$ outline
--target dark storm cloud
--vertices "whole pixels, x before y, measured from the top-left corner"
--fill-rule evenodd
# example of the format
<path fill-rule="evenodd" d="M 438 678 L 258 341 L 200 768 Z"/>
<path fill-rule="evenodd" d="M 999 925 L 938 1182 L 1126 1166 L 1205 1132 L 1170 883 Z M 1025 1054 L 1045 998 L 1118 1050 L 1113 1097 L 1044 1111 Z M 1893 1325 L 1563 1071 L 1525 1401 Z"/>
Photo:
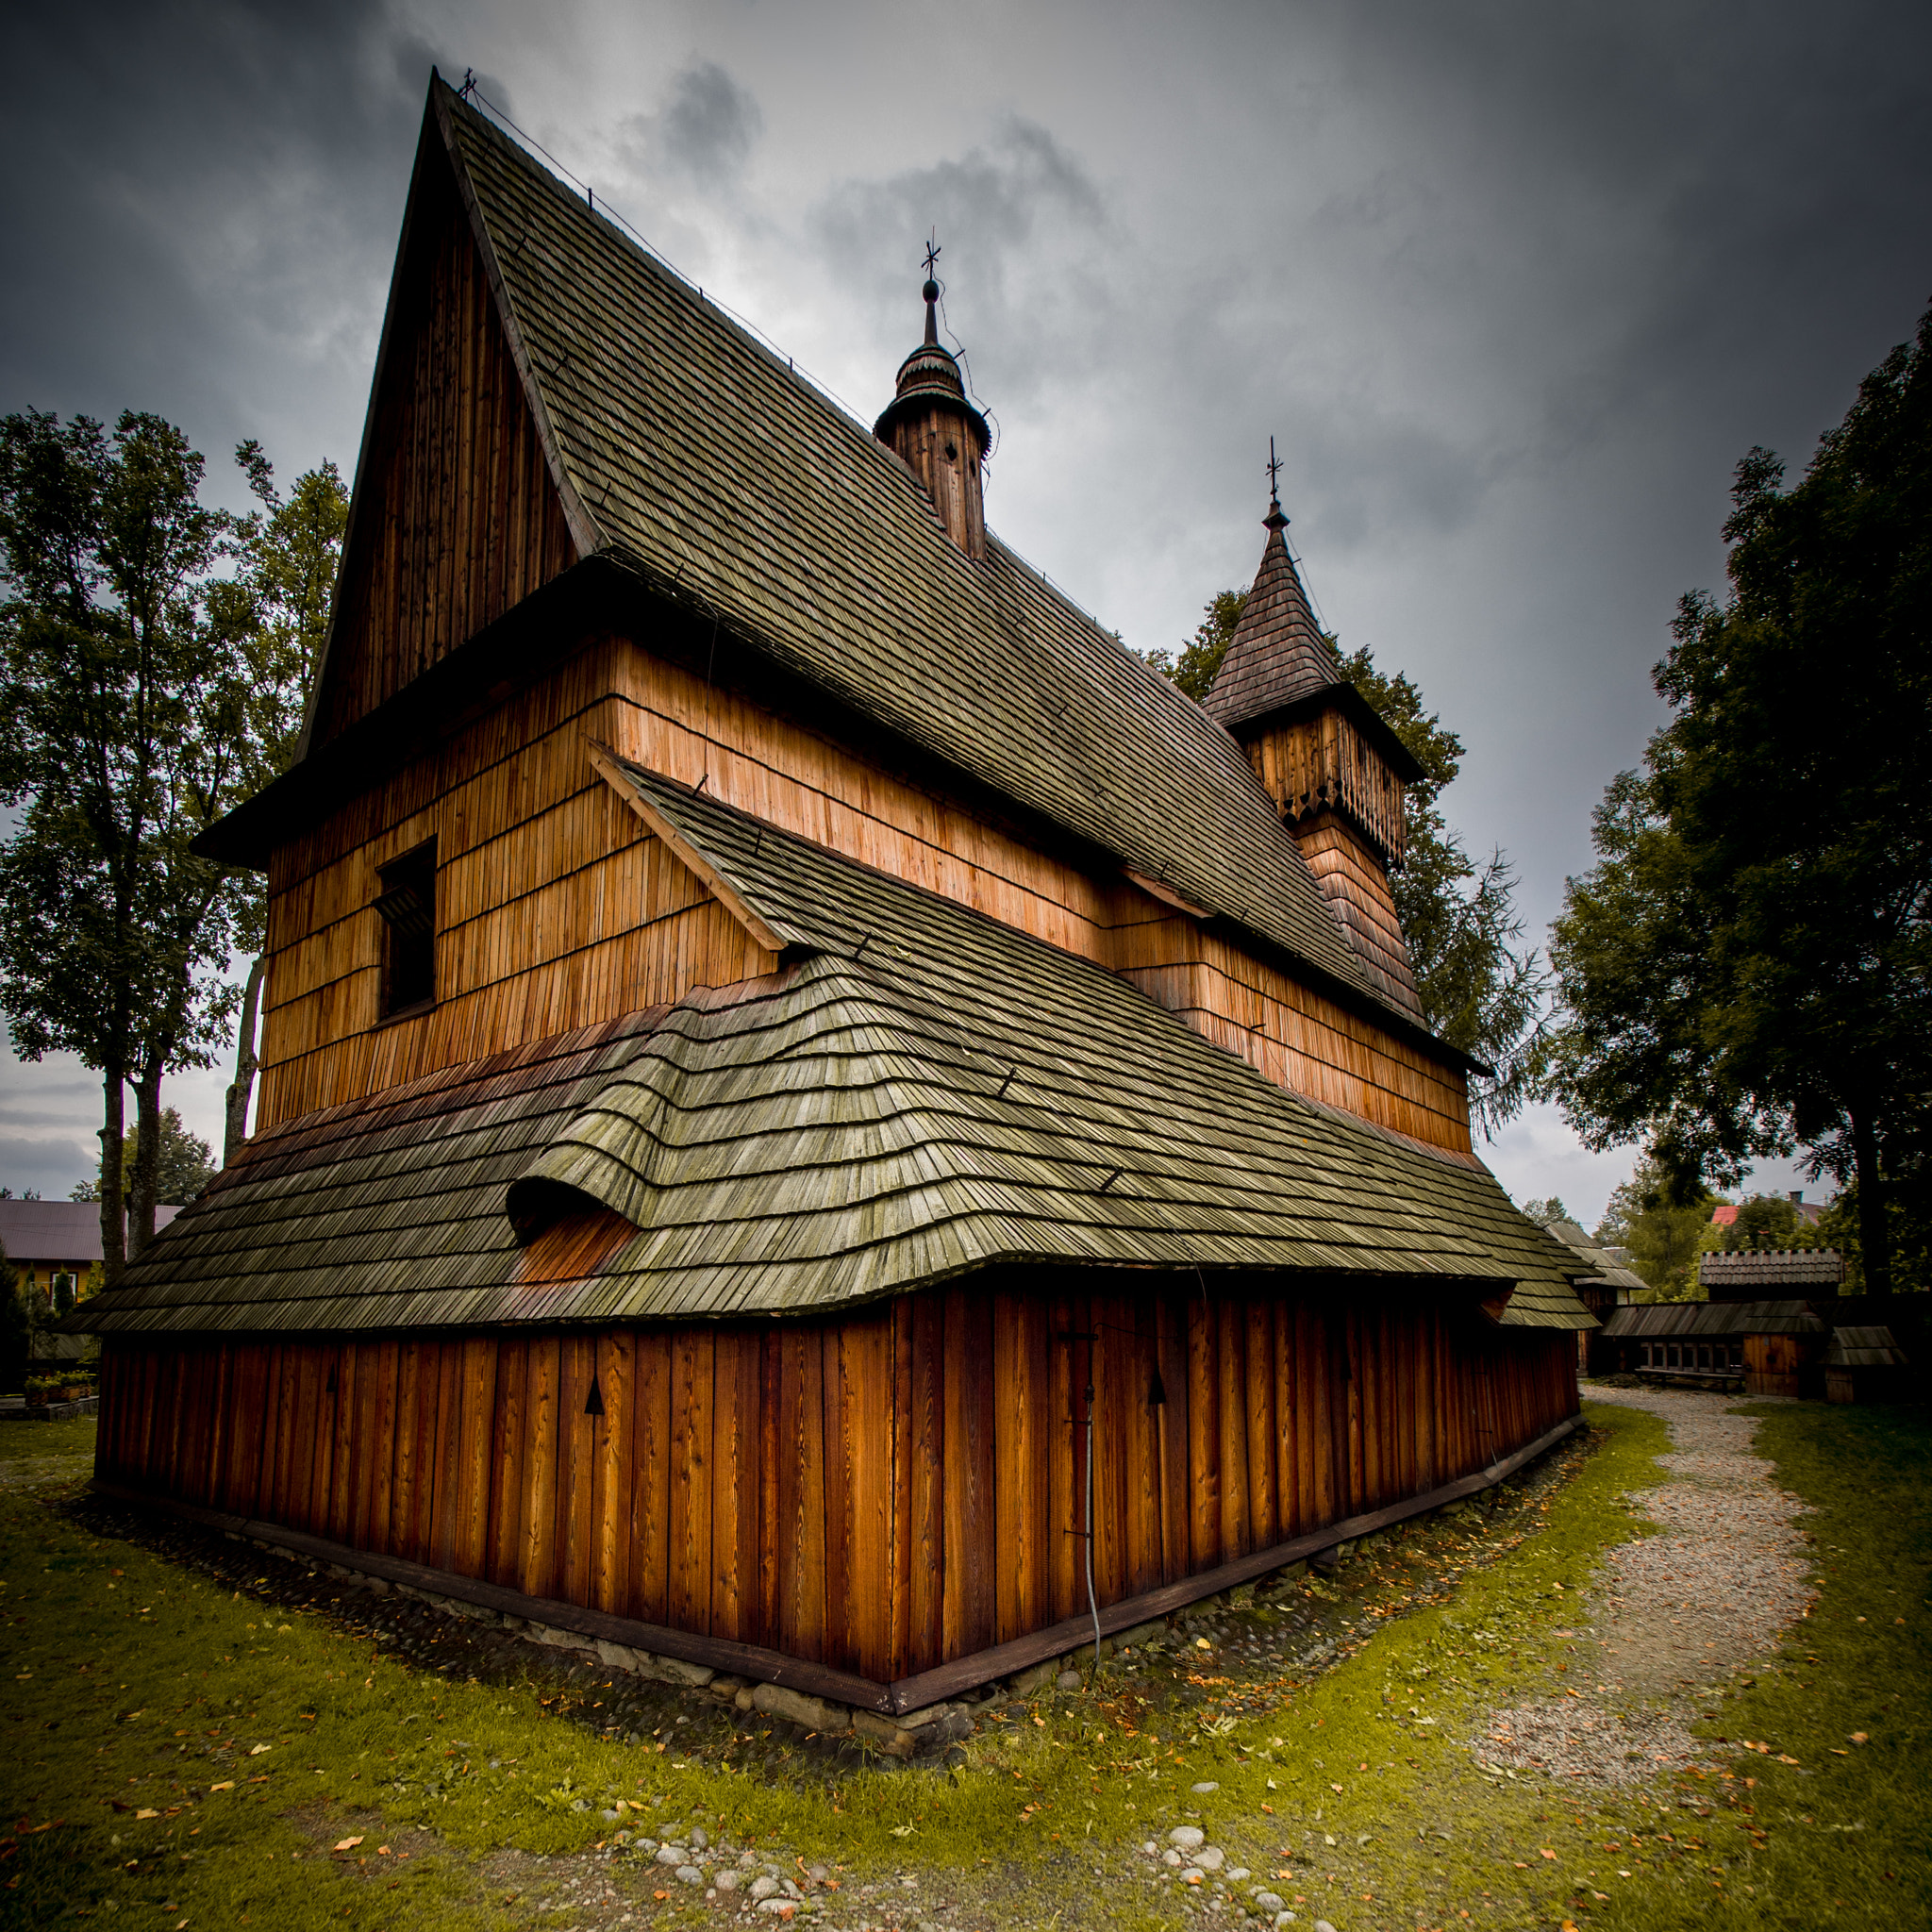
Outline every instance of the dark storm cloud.
<path fill-rule="evenodd" d="M 1023 404 L 1048 384 L 1096 374 L 1091 348 L 1116 301 L 1106 253 L 1111 225 L 1106 198 L 1079 158 L 1044 127 L 1020 116 L 1006 116 L 987 138 L 958 156 L 878 179 L 844 181 L 827 192 L 808 217 L 808 230 L 832 281 L 845 291 L 856 315 L 889 319 L 888 335 L 895 343 L 917 325 L 923 246 L 935 232 L 941 246 L 940 279 L 961 290 L 966 299 L 948 308 L 948 322 L 960 331 L 979 383 L 993 382 L 1001 401 Z"/>
<path fill-rule="evenodd" d="M 756 98 L 715 61 L 700 60 L 685 68 L 673 80 L 670 100 L 661 114 L 645 123 L 651 146 L 674 164 L 681 166 L 702 181 L 720 181 L 741 171 L 763 128 L 763 118 Z"/>
<path fill-rule="evenodd" d="M 426 44 L 394 28 L 373 0 L 309 8 L 210 0 L 207 4 L 8 8 L 0 35 L 0 153 L 5 156 L 9 270 L 0 295 L 0 401 L 113 416 L 124 406 L 157 408 L 184 423 L 209 455 L 213 487 L 231 490 L 225 448 L 243 436 L 261 435 L 285 464 L 353 457 L 352 440 L 432 55 Z"/>

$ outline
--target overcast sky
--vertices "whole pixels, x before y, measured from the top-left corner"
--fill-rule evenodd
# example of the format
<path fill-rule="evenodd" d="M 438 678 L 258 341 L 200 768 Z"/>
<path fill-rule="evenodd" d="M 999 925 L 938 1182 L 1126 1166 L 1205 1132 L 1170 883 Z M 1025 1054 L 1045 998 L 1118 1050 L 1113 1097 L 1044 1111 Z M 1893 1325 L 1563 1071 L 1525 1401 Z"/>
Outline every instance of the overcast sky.
<path fill-rule="evenodd" d="M 482 90 L 678 268 L 753 323 L 869 423 L 918 329 L 919 243 L 937 227 L 951 325 L 999 428 L 987 508 L 998 534 L 1139 649 L 1180 643 L 1212 591 L 1249 577 L 1261 551 L 1268 436 L 1310 593 L 1341 640 L 1412 675 L 1469 749 L 1446 808 L 1473 848 L 1506 847 L 1539 933 L 1590 857 L 1590 808 L 1661 716 L 1647 679 L 1680 592 L 1722 581 L 1721 524 L 1736 458 L 1761 442 L 1799 463 L 1932 295 L 1932 9 L 1900 4 L 908 4 L 504 5 L 366 0 L 313 8 L 146 0 L 0 14 L 0 410 L 163 411 L 209 457 L 209 496 L 241 505 L 232 445 L 258 437 L 286 477 L 327 456 L 352 470 L 429 68 Z M 96 1164 L 97 1087 L 78 1066 L 5 1064 L 0 1182 L 60 1195 Z M 1590 1156 L 1542 1109 L 1488 1150 L 1516 1197 L 1557 1191 L 1591 1221 L 1631 1156 Z M 220 1074 L 176 1081 L 171 1097 L 215 1141 Z"/>

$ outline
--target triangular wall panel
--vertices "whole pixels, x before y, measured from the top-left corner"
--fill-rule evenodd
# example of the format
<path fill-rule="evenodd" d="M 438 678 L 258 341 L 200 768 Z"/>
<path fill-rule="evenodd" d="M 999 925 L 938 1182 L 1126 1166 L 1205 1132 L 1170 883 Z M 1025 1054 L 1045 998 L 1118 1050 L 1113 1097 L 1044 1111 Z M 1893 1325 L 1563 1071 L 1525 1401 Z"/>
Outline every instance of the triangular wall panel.
<path fill-rule="evenodd" d="M 345 575 L 310 741 L 320 743 L 367 713 L 575 560 L 575 551 L 480 255 L 438 141 L 425 142 L 358 480 Z"/>

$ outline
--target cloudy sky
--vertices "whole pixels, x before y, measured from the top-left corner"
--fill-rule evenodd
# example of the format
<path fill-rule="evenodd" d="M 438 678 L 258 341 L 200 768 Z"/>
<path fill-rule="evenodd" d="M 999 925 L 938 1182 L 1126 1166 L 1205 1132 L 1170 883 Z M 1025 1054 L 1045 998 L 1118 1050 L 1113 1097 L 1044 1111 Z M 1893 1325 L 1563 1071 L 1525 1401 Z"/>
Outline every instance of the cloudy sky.
<path fill-rule="evenodd" d="M 1259 554 L 1269 435 L 1309 588 L 1328 625 L 1415 678 L 1469 748 L 1448 811 L 1474 848 L 1506 847 L 1539 931 L 1589 856 L 1589 809 L 1660 717 L 1647 679 L 1679 593 L 1722 580 L 1721 522 L 1737 457 L 1762 442 L 1800 462 L 1932 294 L 1932 12 L 1904 4 L 1652 0 L 1561 7 L 1519 0 L 1276 0 L 1276 4 L 834 4 L 342 0 L 325 7 L 98 2 L 0 12 L 0 408 L 164 411 L 209 456 L 209 495 L 242 501 L 226 452 L 256 436 L 287 476 L 328 455 L 352 468 L 428 72 L 464 75 L 674 264 L 751 322 L 868 422 L 918 328 L 918 245 L 938 229 L 950 322 L 999 427 L 988 517 L 1003 537 L 1137 648 L 1178 644 L 1214 590 L 1246 580 Z M 0 1183 L 59 1194 L 94 1167 L 95 1083 L 77 1066 L 0 1070 Z M 1587 1155 L 1546 1109 L 1510 1127 L 1489 1156 L 1518 1198 L 1555 1191 L 1592 1220 L 1630 1157 Z M 220 1075 L 178 1080 L 172 1097 L 213 1139 Z"/>

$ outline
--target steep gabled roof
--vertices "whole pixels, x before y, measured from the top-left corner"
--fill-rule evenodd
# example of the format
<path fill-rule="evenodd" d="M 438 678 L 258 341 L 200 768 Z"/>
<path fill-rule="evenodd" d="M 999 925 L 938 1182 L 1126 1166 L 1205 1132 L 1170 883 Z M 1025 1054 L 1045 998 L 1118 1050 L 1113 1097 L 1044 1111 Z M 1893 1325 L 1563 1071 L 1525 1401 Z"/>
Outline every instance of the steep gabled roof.
<path fill-rule="evenodd" d="M 379 1327 L 816 1312 L 1009 1263 L 1300 1273 L 1458 1291 L 1470 1305 L 1508 1292 L 1506 1325 L 1592 1326 L 1565 1281 L 1565 1251 L 1517 1212 L 1486 1170 L 1295 1098 L 1108 971 L 945 898 L 851 861 L 641 769 L 614 767 L 753 915 L 790 940 L 780 973 L 290 1123 L 258 1138 L 110 1293 L 89 1304 L 89 1330 Z M 617 1232 L 578 1273 L 531 1273 L 526 1257 L 576 1224 Z"/>
<path fill-rule="evenodd" d="M 1238 744 L 1196 706 L 992 538 L 985 560 L 968 560 L 946 538 L 924 491 L 900 459 L 438 81 L 429 109 L 472 222 L 578 550 L 617 558 L 657 591 L 682 603 L 899 739 L 1306 962 L 1325 984 L 1412 1026 L 1366 974 Z M 275 808 L 274 787 L 256 810 L 263 824 Z"/>

